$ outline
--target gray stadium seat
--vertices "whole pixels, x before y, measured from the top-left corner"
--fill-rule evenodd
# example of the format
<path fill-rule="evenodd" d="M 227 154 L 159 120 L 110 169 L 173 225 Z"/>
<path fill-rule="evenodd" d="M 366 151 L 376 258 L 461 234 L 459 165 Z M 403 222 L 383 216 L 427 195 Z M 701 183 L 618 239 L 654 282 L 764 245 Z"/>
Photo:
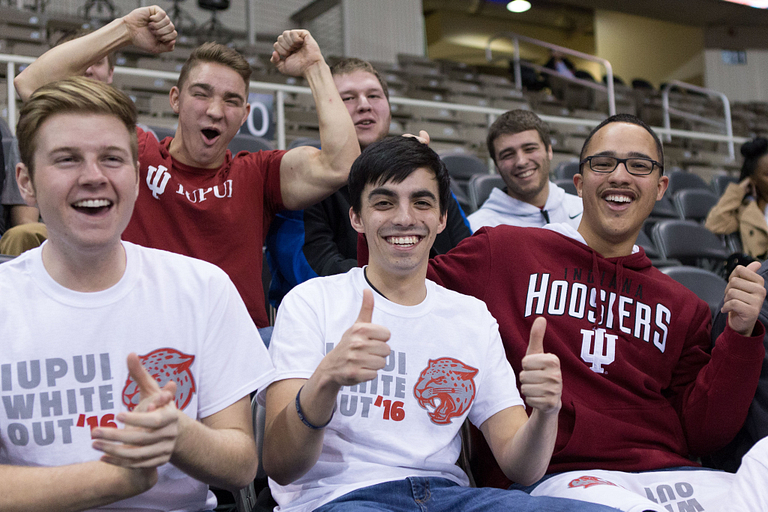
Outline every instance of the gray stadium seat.
<path fill-rule="evenodd" d="M 673 196 L 680 190 L 691 188 L 710 189 L 710 187 L 705 180 L 696 174 L 679 170 L 676 170 L 669 173 L 669 186 L 666 194 Z"/>
<path fill-rule="evenodd" d="M 474 212 L 472 204 L 466 191 L 451 177 L 450 187 L 453 194 L 464 212 L 468 215 Z"/>
<path fill-rule="evenodd" d="M 574 195 L 578 195 L 576 187 L 572 179 L 562 178 L 564 179 L 557 179 L 553 182 L 558 185 L 560 188 L 564 189 L 566 193 Z"/>
<path fill-rule="evenodd" d="M 486 201 L 494 188 L 504 189 L 505 184 L 501 176 L 497 174 L 478 174 L 471 177 L 468 183 L 468 189 L 470 201 L 475 211 Z"/>
<path fill-rule="evenodd" d="M 698 222 L 703 222 L 711 208 L 717 203 L 719 198 L 715 193 L 708 189 L 703 189 L 694 188 L 690 189 L 684 189 L 677 192 L 673 197 L 673 201 L 681 218 L 685 220 L 692 220 Z"/>
<path fill-rule="evenodd" d="M 167 137 L 174 137 L 176 132 L 175 128 L 164 127 L 160 126 L 150 126 L 151 131 L 156 135 L 158 141 L 162 141 Z"/>
<path fill-rule="evenodd" d="M 580 166 L 579 162 L 575 161 L 571 162 L 563 162 L 558 165 L 553 172 L 555 179 L 572 179 L 575 174 L 578 174 Z"/>
<path fill-rule="evenodd" d="M 272 144 L 265 139 L 248 134 L 242 133 L 237 133 L 228 146 L 233 155 L 241 151 L 257 152 L 263 150 L 273 150 L 274 148 Z"/>
<path fill-rule="evenodd" d="M 677 210 L 671 198 L 671 194 L 667 191 L 663 197 L 655 203 L 649 218 L 675 219 L 680 218 Z"/>
<path fill-rule="evenodd" d="M 287 149 L 292 149 L 296 147 L 305 146 L 310 146 L 319 149 L 321 148 L 321 140 L 307 137 L 298 137 L 293 141 L 289 144 Z"/>
<path fill-rule="evenodd" d="M 729 175 L 717 175 L 712 178 L 712 188 L 718 197 L 722 195 L 727 187 L 731 183 L 738 183 L 738 177 Z"/>
<path fill-rule="evenodd" d="M 693 292 L 701 299 L 709 305 L 713 317 L 720 303 L 723 299 L 724 293 L 727 283 L 725 280 L 713 272 L 700 268 L 688 266 L 671 266 L 660 270 Z"/>
<path fill-rule="evenodd" d="M 458 180 L 468 181 L 474 174 L 488 174 L 488 166 L 482 159 L 470 154 L 456 153 L 454 154 L 447 154 L 441 155 L 441 159 L 446 166 L 450 175 Z"/>
<path fill-rule="evenodd" d="M 447 153 L 440 156 L 445 165 L 453 183 L 463 191 L 465 195 L 469 198 L 468 183 L 471 177 L 477 174 L 489 174 L 488 165 L 482 160 L 474 155 L 462 153 Z"/>
<path fill-rule="evenodd" d="M 654 225 L 652 231 L 652 239 L 662 258 L 679 260 L 685 265 L 695 266 L 712 270 L 728 258 L 730 253 L 718 236 L 712 233 L 699 223 L 685 220 L 663 220 Z"/>

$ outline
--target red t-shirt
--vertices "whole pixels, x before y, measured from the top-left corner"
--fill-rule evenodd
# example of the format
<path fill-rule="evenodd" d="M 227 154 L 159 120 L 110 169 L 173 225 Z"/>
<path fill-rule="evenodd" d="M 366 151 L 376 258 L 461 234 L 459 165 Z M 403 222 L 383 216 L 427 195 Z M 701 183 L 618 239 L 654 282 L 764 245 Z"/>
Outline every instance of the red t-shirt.
<path fill-rule="evenodd" d="M 172 137 L 158 143 L 151 134 L 137 128 L 139 140 L 140 190 L 131 221 L 123 234 L 122 239 L 145 246 L 161 249 L 194 257 L 216 264 L 226 272 L 237 288 L 257 326 L 263 327 L 268 325 L 262 281 L 263 246 L 268 227 L 276 212 L 283 208 L 280 187 L 280 164 L 285 151 L 260 151 L 255 153 L 241 152 L 234 156 L 228 151 L 223 165 L 217 169 L 204 169 L 187 166 L 173 159 L 168 150 Z"/>

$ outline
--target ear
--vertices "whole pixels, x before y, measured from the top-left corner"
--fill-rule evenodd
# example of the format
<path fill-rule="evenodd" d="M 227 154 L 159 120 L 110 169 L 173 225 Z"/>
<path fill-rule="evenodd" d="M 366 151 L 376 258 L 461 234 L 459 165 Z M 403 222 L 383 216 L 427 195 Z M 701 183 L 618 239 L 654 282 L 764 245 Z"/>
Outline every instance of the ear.
<path fill-rule="evenodd" d="M 180 91 L 177 86 L 173 86 L 169 94 L 169 101 L 172 108 L 175 114 L 179 115 L 179 103 Z"/>
<path fill-rule="evenodd" d="M 365 234 L 365 232 L 361 217 L 356 213 L 352 207 L 350 207 L 349 213 L 351 225 L 358 233 Z"/>
<path fill-rule="evenodd" d="M 135 165 L 136 173 L 135 194 L 135 199 L 137 199 L 139 194 L 140 186 L 140 165 L 139 161 L 136 161 Z"/>
<path fill-rule="evenodd" d="M 18 163 L 16 167 L 16 179 L 20 194 L 28 206 L 37 206 L 36 197 L 36 192 L 28 169 L 26 165 L 22 163 Z"/>
<path fill-rule="evenodd" d="M 445 214 L 444 212 L 440 217 L 440 221 L 438 225 L 437 232 L 437 234 L 441 233 L 445 228 L 447 224 L 447 210 Z"/>
<path fill-rule="evenodd" d="M 551 143 L 550 143 L 548 148 L 547 153 L 550 162 L 551 162 L 553 158 L 553 151 Z"/>
<path fill-rule="evenodd" d="M 251 110 L 251 106 L 250 103 L 246 103 L 245 108 L 245 113 L 240 124 L 242 126 L 246 121 L 247 120 Z"/>
<path fill-rule="evenodd" d="M 668 187 L 669 181 L 669 180 L 668 176 L 663 175 L 665 176 L 660 176 L 658 184 L 657 201 L 661 199 L 663 196 Z"/>
<path fill-rule="evenodd" d="M 115 68 L 110 68 L 107 76 L 106 81 L 107 84 L 111 84 L 113 83 L 114 69 Z"/>
<path fill-rule="evenodd" d="M 581 198 L 582 196 L 583 178 L 583 175 L 580 173 L 578 173 L 573 176 L 573 181 L 577 191 L 578 196 Z"/>

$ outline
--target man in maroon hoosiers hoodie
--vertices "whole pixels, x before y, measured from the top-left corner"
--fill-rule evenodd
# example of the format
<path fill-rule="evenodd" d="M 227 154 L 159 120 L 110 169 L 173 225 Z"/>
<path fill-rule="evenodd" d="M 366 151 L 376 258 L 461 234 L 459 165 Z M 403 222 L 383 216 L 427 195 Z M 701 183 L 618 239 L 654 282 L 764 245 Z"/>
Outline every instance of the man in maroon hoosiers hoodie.
<path fill-rule="evenodd" d="M 723 311 L 728 313 L 728 325 L 709 355 L 710 310 L 709 306 L 680 284 L 658 271 L 635 241 L 644 221 L 667 188 L 668 178 L 663 175 L 663 155 L 660 141 L 647 125 L 632 115 L 617 115 L 606 120 L 591 133 L 582 149 L 580 173 L 573 178 L 584 205 L 584 215 L 578 230 L 559 223 L 542 228 L 499 227 L 482 230 L 430 263 L 429 278 L 447 287 L 483 299 L 498 322 L 507 353 L 514 370 L 519 372 L 531 326 L 537 315 L 547 318 L 545 350 L 560 357 L 564 386 L 557 444 L 547 473 L 591 469 L 637 472 L 696 465 L 690 458 L 713 451 L 729 442 L 743 423 L 756 388 L 764 352 L 762 341 L 764 329 L 757 319 L 765 294 L 761 279 L 751 267 L 740 267 L 730 276 Z M 480 484 L 502 484 L 487 468 L 489 459 L 477 466 Z"/>

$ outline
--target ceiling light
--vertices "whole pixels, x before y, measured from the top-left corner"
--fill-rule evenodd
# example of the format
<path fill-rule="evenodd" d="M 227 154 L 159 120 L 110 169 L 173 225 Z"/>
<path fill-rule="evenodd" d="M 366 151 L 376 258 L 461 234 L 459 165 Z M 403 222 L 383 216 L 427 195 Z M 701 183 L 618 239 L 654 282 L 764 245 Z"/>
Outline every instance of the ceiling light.
<path fill-rule="evenodd" d="M 528 11 L 531 7 L 530 1 L 526 0 L 513 0 L 507 4 L 507 10 L 508 10 L 514 13 L 520 13 Z"/>

